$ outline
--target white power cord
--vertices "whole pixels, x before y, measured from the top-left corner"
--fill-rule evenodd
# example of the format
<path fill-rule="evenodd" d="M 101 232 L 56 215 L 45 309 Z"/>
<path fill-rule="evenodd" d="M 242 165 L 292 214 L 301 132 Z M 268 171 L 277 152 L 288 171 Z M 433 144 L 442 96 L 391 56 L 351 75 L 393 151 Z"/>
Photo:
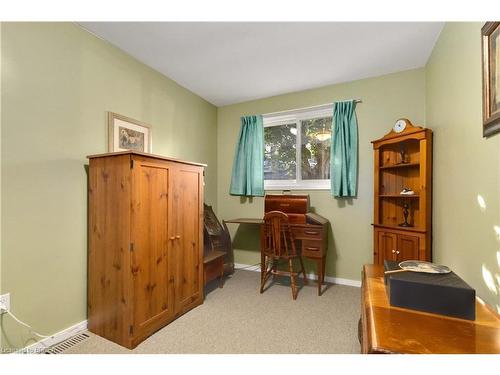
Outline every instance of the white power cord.
<path fill-rule="evenodd" d="M 34 330 L 32 327 L 27 324 L 23 322 L 19 319 L 9 310 L 1 310 L 11 316 L 14 320 L 23 326 L 29 329 L 29 331 L 39 337 L 44 338 L 50 338 L 54 336 L 47 335 L 43 335 Z"/>

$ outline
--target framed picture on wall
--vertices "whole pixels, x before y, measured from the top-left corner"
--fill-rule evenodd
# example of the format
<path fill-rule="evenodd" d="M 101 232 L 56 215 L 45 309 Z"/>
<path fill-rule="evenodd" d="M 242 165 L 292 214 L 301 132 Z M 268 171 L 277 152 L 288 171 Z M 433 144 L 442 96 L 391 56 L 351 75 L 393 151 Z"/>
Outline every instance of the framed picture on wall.
<path fill-rule="evenodd" d="M 500 132 L 500 22 L 488 22 L 481 28 L 482 40 L 482 59 L 483 81 L 483 136 L 486 137 L 494 134 Z"/>
<path fill-rule="evenodd" d="M 118 114 L 112 112 L 108 112 L 108 152 L 114 152 L 130 150 L 151 153 L 152 151 L 152 135 L 151 126 L 140 121 Z"/>

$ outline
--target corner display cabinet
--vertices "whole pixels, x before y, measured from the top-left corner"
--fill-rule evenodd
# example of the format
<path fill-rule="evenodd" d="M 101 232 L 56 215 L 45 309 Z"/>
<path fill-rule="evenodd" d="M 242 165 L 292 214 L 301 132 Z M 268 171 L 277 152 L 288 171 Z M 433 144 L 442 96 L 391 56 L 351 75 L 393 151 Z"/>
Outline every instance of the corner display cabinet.
<path fill-rule="evenodd" d="M 413 260 L 431 261 L 432 175 L 432 133 L 430 129 L 412 125 L 408 119 L 399 119 L 390 132 L 380 139 L 372 141 L 374 150 L 374 264 L 383 264 L 385 259 L 394 261 Z"/>
<path fill-rule="evenodd" d="M 156 155 L 128 151 L 90 156 L 89 171 L 88 208 L 89 212 L 88 231 L 88 327 L 91 332 L 128 348 L 133 348 L 150 335 L 189 310 L 203 303 L 203 173 L 205 165 L 177 160 Z"/>

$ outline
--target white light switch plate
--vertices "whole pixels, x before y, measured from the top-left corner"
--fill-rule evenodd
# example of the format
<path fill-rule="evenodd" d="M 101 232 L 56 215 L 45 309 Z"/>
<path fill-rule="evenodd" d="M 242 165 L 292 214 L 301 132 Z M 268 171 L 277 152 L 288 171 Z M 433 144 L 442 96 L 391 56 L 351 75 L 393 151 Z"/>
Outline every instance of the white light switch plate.
<path fill-rule="evenodd" d="M 0 313 L 5 313 L 5 312 L 10 310 L 10 293 L 8 293 L 6 294 L 0 295 Z"/>

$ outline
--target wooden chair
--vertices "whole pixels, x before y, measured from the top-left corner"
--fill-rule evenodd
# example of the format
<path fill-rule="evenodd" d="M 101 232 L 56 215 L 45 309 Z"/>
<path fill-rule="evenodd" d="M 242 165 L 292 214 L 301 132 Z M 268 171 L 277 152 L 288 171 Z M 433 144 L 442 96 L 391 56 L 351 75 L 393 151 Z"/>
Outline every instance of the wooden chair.
<path fill-rule="evenodd" d="M 264 226 L 265 239 L 263 248 L 261 250 L 261 284 L 260 293 L 264 293 L 264 286 L 271 275 L 284 275 L 290 277 L 293 301 L 295 300 L 298 292 L 295 277 L 302 272 L 304 279 L 304 284 L 307 284 L 307 279 L 303 263 L 302 258 L 296 251 L 295 241 L 292 233 L 287 215 L 280 211 L 272 211 L 265 214 L 264 219 Z M 279 271 L 277 268 L 279 260 L 285 260 L 288 264 L 288 271 Z M 301 268 L 299 272 L 294 272 L 293 265 L 293 260 L 299 258 Z"/>

